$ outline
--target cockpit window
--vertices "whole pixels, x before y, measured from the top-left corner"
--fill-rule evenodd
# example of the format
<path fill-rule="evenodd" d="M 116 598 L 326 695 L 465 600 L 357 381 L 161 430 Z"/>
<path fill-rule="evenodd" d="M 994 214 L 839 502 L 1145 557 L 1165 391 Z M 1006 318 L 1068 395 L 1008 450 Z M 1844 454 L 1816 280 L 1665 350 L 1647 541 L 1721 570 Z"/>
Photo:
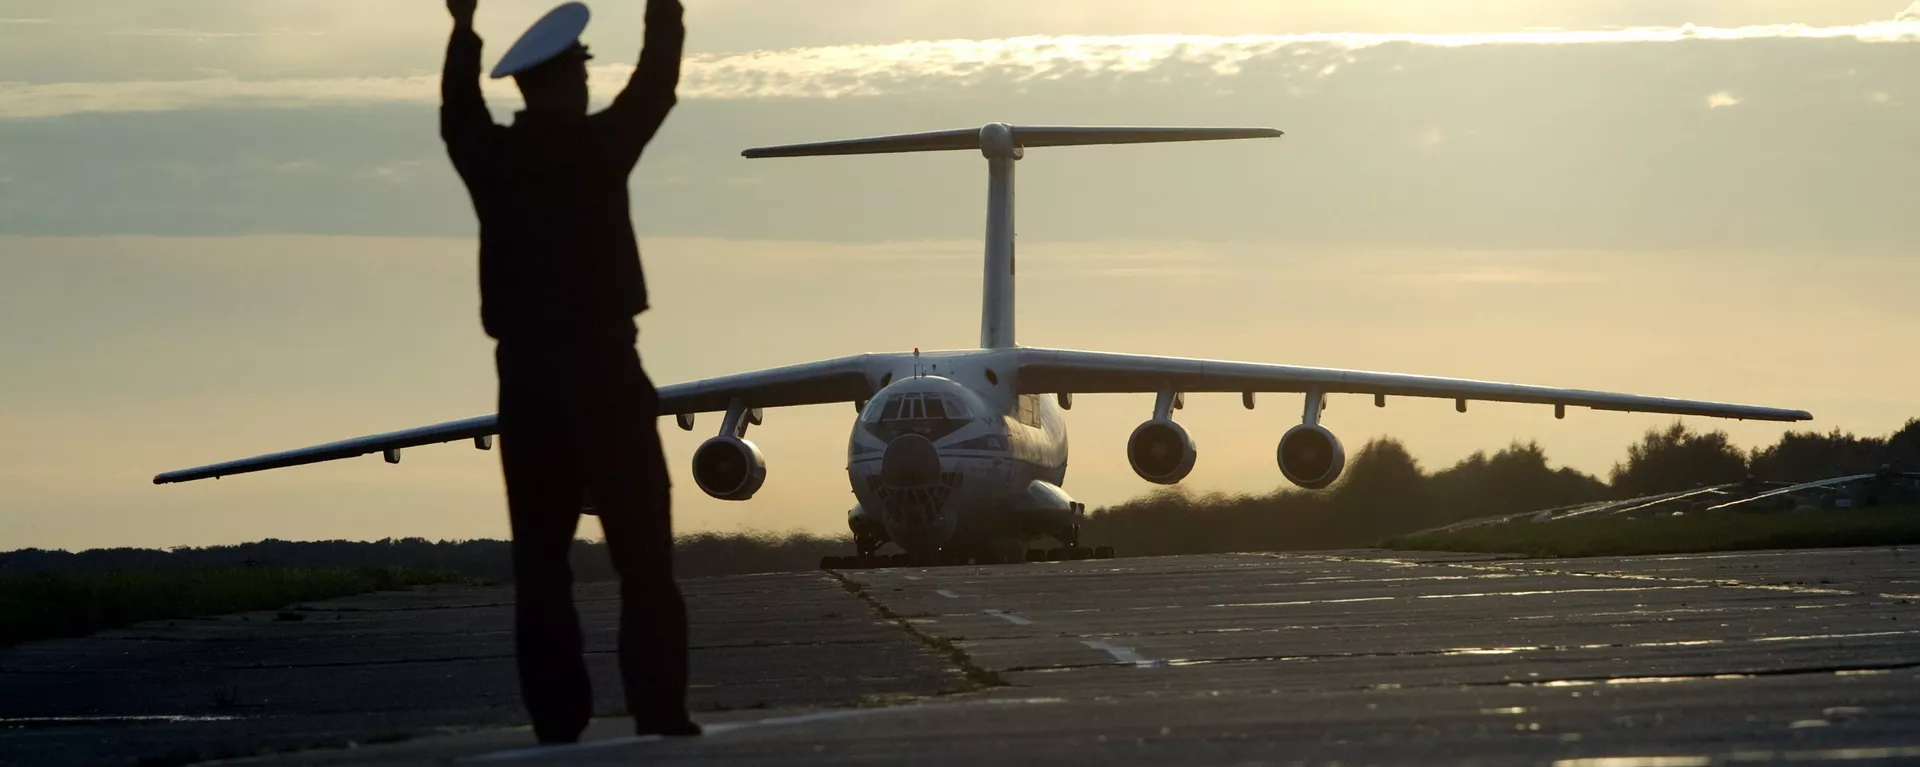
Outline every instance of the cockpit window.
<path fill-rule="evenodd" d="M 934 392 L 894 394 L 882 402 L 871 403 L 861 417 L 870 432 L 887 441 L 901 434 L 916 433 L 931 439 L 937 439 L 964 427 L 971 417 L 970 410 L 962 399 L 954 395 Z"/>
<path fill-rule="evenodd" d="M 952 395 L 939 393 L 906 393 L 893 395 L 885 400 L 871 403 L 862 415 L 862 421 L 874 423 L 902 420 L 932 419 L 936 420 L 955 419 L 965 420 L 972 416 L 963 399 Z"/>

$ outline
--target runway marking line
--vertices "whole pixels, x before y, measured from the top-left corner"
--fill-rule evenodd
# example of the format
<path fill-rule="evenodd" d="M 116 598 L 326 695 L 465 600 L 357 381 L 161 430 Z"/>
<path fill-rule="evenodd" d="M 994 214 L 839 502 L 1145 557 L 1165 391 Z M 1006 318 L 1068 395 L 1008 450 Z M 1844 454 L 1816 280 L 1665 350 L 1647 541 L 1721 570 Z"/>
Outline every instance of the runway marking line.
<path fill-rule="evenodd" d="M 1150 659 L 1143 656 L 1132 648 L 1113 644 L 1103 640 L 1089 640 L 1082 640 L 1082 644 L 1092 649 L 1104 651 L 1118 661 L 1131 664 L 1140 668 L 1160 668 L 1166 665 L 1164 661 Z"/>
<path fill-rule="evenodd" d="M 662 735 L 653 734 L 641 736 L 630 736 L 562 745 L 536 746 L 495 752 L 457 759 L 462 762 L 487 762 L 510 761 L 563 754 L 569 754 L 666 740 Z M 752 727 L 790 725 L 850 718 L 867 713 L 885 713 L 889 709 L 880 709 L 869 712 L 854 710 L 831 711 L 734 723 L 719 723 L 702 726 L 703 734 L 697 737 L 712 737 Z"/>
<path fill-rule="evenodd" d="M 1392 601 L 1399 598 L 1391 596 L 1348 598 L 1320 600 L 1306 600 L 1212 604 L 1207 606 L 1211 608 L 1248 608 L 1328 604 L 1336 604 L 1387 601 Z M 1162 608 L 1132 608 L 1136 609 L 1164 609 Z M 1178 605 L 1167 607 L 1177 610 Z"/>
<path fill-rule="evenodd" d="M 1800 761 L 1845 761 L 1903 759 L 1920 757 L 1920 747 L 1912 746 L 1864 747 L 1794 751 L 1738 751 L 1716 755 L 1630 756 L 1564 759 L 1553 761 L 1553 767 L 1708 767 L 1712 765 L 1730 763 Z"/>
<path fill-rule="evenodd" d="M 1006 621 L 1016 625 L 1032 625 L 1033 621 L 1027 618 L 1014 614 L 1004 612 L 998 609 L 990 608 L 982 611 L 986 614 Z"/>
<path fill-rule="evenodd" d="M 1595 593 L 1634 592 L 1665 590 L 1683 590 L 1713 588 L 1707 584 L 1688 584 L 1686 585 L 1674 585 L 1569 589 L 1549 589 L 1520 591 L 1449 594 L 1429 594 L 1416 596 L 1420 599 L 1441 599 L 1522 596 L 1555 595 Z"/>
<path fill-rule="evenodd" d="M 44 725 L 105 724 L 164 723 L 168 724 L 239 721 L 244 717 L 232 716 L 183 715 L 116 715 L 94 716 L 57 716 L 0 718 L 0 727 L 16 727 L 29 728 Z"/>
<path fill-rule="evenodd" d="M 1326 556 L 1327 561 L 1390 565 L 1402 567 L 1431 566 L 1473 570 L 1479 572 L 1515 572 L 1543 576 L 1556 576 L 1598 578 L 1693 584 L 1724 588 L 1775 591 L 1815 596 L 1860 596 L 1860 592 L 1838 589 L 1778 584 L 1760 584 L 1728 578 L 1706 578 L 1573 569 L 1555 569 L 1552 565 L 1543 566 L 1518 563 L 1507 565 L 1496 562 L 1413 562 L 1399 559 Z"/>
<path fill-rule="evenodd" d="M 1889 631 L 1808 635 L 1774 636 L 1750 638 L 1750 642 L 1805 641 L 1839 639 L 1849 639 L 1907 635 L 1920 633 L 1920 630 L 1893 630 Z"/>
<path fill-rule="evenodd" d="M 959 595 L 952 592 L 953 591 L 942 589 L 937 591 L 934 593 L 946 598 L 959 598 Z"/>
<path fill-rule="evenodd" d="M 841 709 L 736 722 L 726 722 L 702 725 L 703 735 L 682 740 L 694 741 L 755 728 L 790 726 L 867 717 L 892 713 L 988 705 L 995 706 L 1041 704 L 1065 702 L 1063 698 L 1026 698 L 949 704 L 922 704 L 864 709 Z M 657 735 L 630 736 L 568 744 L 516 748 L 457 758 L 455 762 L 502 762 L 580 753 L 668 740 Z"/>

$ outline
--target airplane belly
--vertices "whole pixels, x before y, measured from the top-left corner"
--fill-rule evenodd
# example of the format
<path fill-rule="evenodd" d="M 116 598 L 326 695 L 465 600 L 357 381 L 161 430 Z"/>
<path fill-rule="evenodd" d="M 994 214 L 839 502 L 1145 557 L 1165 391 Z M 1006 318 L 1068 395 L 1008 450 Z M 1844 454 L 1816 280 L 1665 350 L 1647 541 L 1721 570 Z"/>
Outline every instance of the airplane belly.
<path fill-rule="evenodd" d="M 956 521 L 955 538 L 965 540 L 989 539 L 997 526 L 999 512 L 1008 507 L 1013 500 L 1011 491 L 1020 484 L 1023 465 L 1003 458 L 997 459 L 980 458 L 966 460 L 966 481 L 959 496 L 955 500 L 953 517 Z"/>
<path fill-rule="evenodd" d="M 955 532 L 955 539 L 969 545 L 1011 539 L 1028 539 L 1039 536 L 1054 535 L 1076 524 L 1082 507 L 1057 485 L 1046 480 L 1054 474 L 1055 468 L 1009 461 L 991 472 L 991 479 L 975 487 L 965 498 L 966 505 L 959 515 L 960 523 Z"/>

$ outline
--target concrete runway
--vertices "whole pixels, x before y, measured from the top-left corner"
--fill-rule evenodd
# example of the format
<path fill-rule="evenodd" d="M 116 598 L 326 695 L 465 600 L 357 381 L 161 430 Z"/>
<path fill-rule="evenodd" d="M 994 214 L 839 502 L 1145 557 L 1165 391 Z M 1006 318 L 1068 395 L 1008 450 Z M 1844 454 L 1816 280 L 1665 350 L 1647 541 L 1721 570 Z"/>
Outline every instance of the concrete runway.
<path fill-rule="evenodd" d="M 702 579 L 686 583 L 695 625 L 695 701 L 709 736 L 671 741 L 625 737 L 623 720 L 599 720 L 580 746 L 533 750 L 516 706 L 505 589 L 441 589 L 369 596 L 314 605 L 297 623 L 268 613 L 154 625 L 0 652 L 0 764 L 160 763 L 306 746 L 335 746 L 245 761 L 274 764 L 644 763 L 657 764 L 1132 764 L 1453 763 L 1636 767 L 1754 762 L 1920 763 L 1920 556 L 1895 549 L 1854 549 L 1569 560 L 1372 551 L 1179 557 L 982 567 L 853 571 Z M 611 588 L 582 589 L 602 713 L 616 714 Z"/>

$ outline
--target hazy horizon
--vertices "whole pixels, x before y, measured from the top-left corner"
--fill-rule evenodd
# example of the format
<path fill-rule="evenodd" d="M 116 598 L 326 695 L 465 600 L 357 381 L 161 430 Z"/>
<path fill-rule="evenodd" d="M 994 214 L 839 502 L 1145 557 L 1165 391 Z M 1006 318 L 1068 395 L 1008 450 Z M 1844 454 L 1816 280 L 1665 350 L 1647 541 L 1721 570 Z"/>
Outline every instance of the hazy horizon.
<path fill-rule="evenodd" d="M 1062 3 L 1023 13 L 1018 3 L 849 3 L 812 16 L 771 0 L 717 0 L 688 7 L 690 61 L 681 103 L 633 176 L 634 212 L 655 309 L 642 316 L 640 349 L 654 380 L 664 383 L 866 351 L 969 347 L 977 340 L 983 164 L 971 153 L 769 161 L 739 159 L 746 146 L 1002 122 L 1273 125 L 1285 139 L 1202 145 L 1033 150 L 1020 165 L 1020 340 L 1025 344 L 1395 371 L 1806 408 L 1817 420 L 1796 425 L 1683 420 L 1751 448 L 1794 428 L 1885 436 L 1920 412 L 1910 393 L 1920 367 L 1903 349 L 1920 328 L 1909 180 L 1920 173 L 1920 8 L 1894 3 L 1459 3 L 1450 14 L 1381 3 L 1194 3 L 1178 15 L 1150 2 Z M 478 328 L 472 213 L 434 133 L 434 84 L 447 26 L 441 5 L 160 3 L 10 3 L 0 22 L 0 306 L 0 549 L 196 545 L 252 540 L 505 537 L 497 457 L 460 444 L 411 449 L 398 467 L 373 457 L 169 487 L 148 484 L 157 472 L 493 411 L 490 344 Z M 1640 434 L 1673 418 L 1479 403 L 1463 416 L 1449 402 L 1336 397 L 1325 420 L 1353 452 L 1372 436 L 1398 437 L 1429 470 L 1514 441 L 1538 441 L 1554 461 L 1602 476 Z M 663 420 L 680 530 L 845 532 L 844 446 L 851 406 L 775 410 L 751 434 L 771 463 L 767 487 L 747 504 L 706 499 L 685 474 L 688 457 L 715 419 L 686 434 Z M 1201 449 L 1190 489 L 1261 493 L 1282 485 L 1272 444 L 1299 413 L 1298 397 L 1269 395 L 1249 414 L 1232 395 L 1193 395 L 1182 417 Z M 1131 475 L 1121 449 L 1151 396 L 1078 397 L 1067 491 L 1097 507 L 1157 488 Z M 636 54 L 640 3 L 600 10 L 589 30 L 600 97 Z M 489 64 L 547 3 L 486 1 L 479 13 Z M 518 99 L 492 88 L 495 117 L 509 120 Z"/>

